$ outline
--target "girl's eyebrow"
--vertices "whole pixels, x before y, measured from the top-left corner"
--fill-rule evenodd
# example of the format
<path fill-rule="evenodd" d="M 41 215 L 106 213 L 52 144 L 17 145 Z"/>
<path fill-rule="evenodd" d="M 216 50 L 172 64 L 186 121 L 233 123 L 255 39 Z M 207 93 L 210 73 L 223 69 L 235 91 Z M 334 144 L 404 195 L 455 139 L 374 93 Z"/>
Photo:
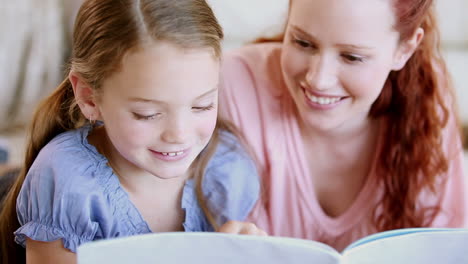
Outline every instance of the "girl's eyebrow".
<path fill-rule="evenodd" d="M 135 102 L 149 103 L 162 105 L 167 104 L 166 102 L 154 99 L 148 99 L 136 97 L 132 97 L 128 99 L 130 100 L 128 101 Z M 196 101 L 197 100 L 213 93 L 217 91 L 218 90 L 218 86 L 216 86 L 216 87 L 206 92 L 201 95 L 196 97 Z"/>
<path fill-rule="evenodd" d="M 136 97 L 132 97 L 128 99 L 130 100 L 128 101 L 135 102 L 151 103 L 156 104 L 166 104 L 165 102 L 158 100 L 148 99 Z"/>
<path fill-rule="evenodd" d="M 213 93 L 218 90 L 218 85 L 216 85 L 216 87 L 206 92 L 201 95 L 196 97 L 196 99 L 199 99 L 204 97 L 208 95 Z"/>

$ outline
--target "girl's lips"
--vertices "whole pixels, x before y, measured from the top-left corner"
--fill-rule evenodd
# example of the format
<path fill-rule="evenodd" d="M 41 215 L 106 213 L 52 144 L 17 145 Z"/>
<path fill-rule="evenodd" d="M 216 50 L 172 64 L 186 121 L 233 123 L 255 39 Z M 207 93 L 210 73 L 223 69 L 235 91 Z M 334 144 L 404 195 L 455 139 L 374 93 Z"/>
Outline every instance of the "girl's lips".
<path fill-rule="evenodd" d="M 157 158 L 164 161 L 178 161 L 184 159 L 190 152 L 190 148 L 188 149 L 172 152 L 161 152 L 155 151 L 150 149 L 150 152 Z"/>

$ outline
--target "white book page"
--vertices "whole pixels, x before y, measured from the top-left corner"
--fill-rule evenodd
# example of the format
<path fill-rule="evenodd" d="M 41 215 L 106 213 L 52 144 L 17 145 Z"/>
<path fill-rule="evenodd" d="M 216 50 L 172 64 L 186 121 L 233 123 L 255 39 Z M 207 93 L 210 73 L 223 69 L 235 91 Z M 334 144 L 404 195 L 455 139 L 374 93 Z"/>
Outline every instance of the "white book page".
<path fill-rule="evenodd" d="M 150 234 L 117 239 L 106 240 L 88 243 L 81 246 L 77 249 L 78 264 L 96 264 L 109 263 L 118 264 L 151 263 L 179 264 L 183 263 L 198 264 L 210 264 L 214 263 L 231 264 L 265 263 L 272 264 L 311 264 L 315 263 L 326 264 L 337 264 L 341 255 L 332 248 L 318 242 L 287 238 L 250 236 L 244 235 L 231 235 L 216 233 L 164 233 L 160 234 Z"/>
<path fill-rule="evenodd" d="M 455 264 L 468 263 L 468 231 L 440 231 L 436 232 L 425 232 L 408 234 L 376 240 L 350 249 L 343 253 L 343 262 L 347 264 L 373 264 L 377 263 L 382 264 Z"/>

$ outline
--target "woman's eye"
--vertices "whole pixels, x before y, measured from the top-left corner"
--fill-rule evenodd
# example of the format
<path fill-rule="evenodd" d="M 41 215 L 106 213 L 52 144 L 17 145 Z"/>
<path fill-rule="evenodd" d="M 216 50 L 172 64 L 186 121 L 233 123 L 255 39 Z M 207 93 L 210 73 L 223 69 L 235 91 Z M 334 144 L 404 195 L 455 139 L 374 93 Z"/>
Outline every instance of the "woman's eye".
<path fill-rule="evenodd" d="M 133 113 L 134 117 L 138 120 L 151 120 L 155 119 L 161 115 L 160 113 L 153 114 L 149 115 L 143 115 L 135 113 Z"/>
<path fill-rule="evenodd" d="M 214 109 L 214 104 L 211 104 L 207 106 L 192 107 L 192 111 L 193 110 L 197 112 L 204 111 L 208 111 Z"/>
<path fill-rule="evenodd" d="M 299 39 L 294 39 L 294 43 L 298 45 L 303 48 L 308 48 L 312 46 L 312 44 L 306 41 Z"/>
<path fill-rule="evenodd" d="M 342 55 L 347 61 L 352 62 L 363 62 L 364 60 L 364 58 L 359 56 L 348 54 L 344 54 L 346 55 Z"/>

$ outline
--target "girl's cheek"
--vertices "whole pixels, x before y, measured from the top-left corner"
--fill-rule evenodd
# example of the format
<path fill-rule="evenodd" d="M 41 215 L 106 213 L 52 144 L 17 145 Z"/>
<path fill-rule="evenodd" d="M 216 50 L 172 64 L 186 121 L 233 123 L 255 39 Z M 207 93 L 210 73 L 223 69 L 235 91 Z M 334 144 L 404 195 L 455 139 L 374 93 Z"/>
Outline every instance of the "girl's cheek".
<path fill-rule="evenodd" d="M 217 115 L 216 111 L 213 111 L 213 114 L 212 114 L 201 120 L 197 126 L 198 127 L 197 129 L 199 133 L 202 138 L 210 138 L 212 135 L 216 125 Z"/>

